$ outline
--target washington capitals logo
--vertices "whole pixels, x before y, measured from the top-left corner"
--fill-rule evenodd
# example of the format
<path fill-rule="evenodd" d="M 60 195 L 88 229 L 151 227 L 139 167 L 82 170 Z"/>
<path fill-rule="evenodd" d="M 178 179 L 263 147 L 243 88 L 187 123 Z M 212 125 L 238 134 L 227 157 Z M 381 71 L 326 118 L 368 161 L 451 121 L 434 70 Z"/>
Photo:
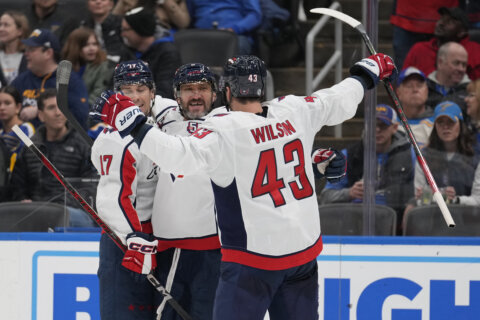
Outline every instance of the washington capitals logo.
<path fill-rule="evenodd" d="M 198 128 L 198 123 L 196 122 L 188 122 L 187 128 L 186 129 L 189 134 L 193 134 Z"/>

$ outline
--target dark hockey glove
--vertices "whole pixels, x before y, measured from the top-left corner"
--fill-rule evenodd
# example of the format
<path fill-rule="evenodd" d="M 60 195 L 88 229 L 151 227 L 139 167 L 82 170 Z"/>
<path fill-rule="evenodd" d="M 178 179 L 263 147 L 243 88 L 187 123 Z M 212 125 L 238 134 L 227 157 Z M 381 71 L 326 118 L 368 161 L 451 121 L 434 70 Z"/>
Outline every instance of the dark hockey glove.
<path fill-rule="evenodd" d="M 90 115 L 93 119 L 99 119 L 117 129 L 122 137 L 124 137 L 130 133 L 139 123 L 143 123 L 146 119 L 145 115 L 141 112 L 140 108 L 133 103 L 130 98 L 120 93 L 116 93 L 112 90 L 108 90 L 103 92 L 96 100 L 91 108 Z"/>
<path fill-rule="evenodd" d="M 127 234 L 127 250 L 122 261 L 122 266 L 130 270 L 140 274 L 148 274 L 156 268 L 156 257 L 158 242 L 154 237 L 148 234 L 139 232 Z"/>
<path fill-rule="evenodd" d="M 321 178 L 325 177 L 329 183 L 334 183 L 339 182 L 346 174 L 347 162 L 345 156 L 340 152 L 336 150 L 332 149 L 318 149 L 313 152 L 312 156 L 313 168 L 316 178 Z"/>
<path fill-rule="evenodd" d="M 378 84 L 379 81 L 388 78 L 392 81 L 396 79 L 398 72 L 393 61 L 391 57 L 382 53 L 378 53 L 355 63 L 351 68 L 349 73 L 353 76 L 357 76 L 363 79 L 365 83 L 367 89 L 371 89 Z"/>

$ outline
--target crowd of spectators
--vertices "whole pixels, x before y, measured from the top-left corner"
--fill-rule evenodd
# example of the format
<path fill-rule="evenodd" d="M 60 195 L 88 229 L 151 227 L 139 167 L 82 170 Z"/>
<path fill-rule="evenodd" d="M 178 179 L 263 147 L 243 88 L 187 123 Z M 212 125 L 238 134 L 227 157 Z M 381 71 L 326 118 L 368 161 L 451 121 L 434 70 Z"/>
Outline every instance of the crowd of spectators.
<path fill-rule="evenodd" d="M 395 209 L 400 220 L 408 200 L 413 196 L 414 160 L 409 142 L 405 134 L 399 131 L 399 123 L 395 110 L 387 105 L 381 104 L 376 107 L 376 158 L 377 168 L 376 172 L 375 199 L 376 204 L 386 205 Z M 320 204 L 344 202 L 358 203 L 363 201 L 364 191 L 363 177 L 364 151 L 363 139 L 342 151 L 347 159 L 347 169 L 346 178 L 334 184 L 328 182 L 322 191 L 320 197 Z"/>
<path fill-rule="evenodd" d="M 189 28 L 223 29 L 237 34 L 239 54 L 257 54 L 268 62 L 271 57 L 265 55 L 266 42 L 272 47 L 286 35 L 283 28 L 296 18 L 288 1 L 264 0 L 234 1 L 172 0 L 85 0 L 85 14 L 76 14 L 68 3 L 57 0 L 31 0 L 31 4 L 20 11 L 10 10 L 0 11 L 0 142 L 5 145 L 9 162 L 5 165 L 8 177 L 12 179 L 12 193 L 0 193 L 2 200 L 39 200 L 54 201 L 54 193 L 35 198 L 39 191 L 26 191 L 25 186 L 18 188 L 19 172 L 23 169 L 23 181 L 29 181 L 26 176 L 39 168 L 29 169 L 20 143 L 10 129 L 16 123 L 29 136 L 42 143 L 47 150 L 75 135 L 75 130 L 66 123 L 60 135 L 48 138 L 45 111 L 40 109 L 39 97 L 55 88 L 58 62 L 64 59 L 72 62 L 73 68 L 68 89 L 69 108 L 79 123 L 87 130 L 99 124 L 88 122 L 87 115 L 89 107 L 103 90 L 111 88 L 113 69 L 118 62 L 141 58 L 148 63 L 154 77 L 156 94 L 169 98 L 173 98 L 172 83 L 174 72 L 183 62 L 174 42 L 175 32 Z M 457 106 L 461 112 L 457 116 L 460 135 L 458 145 L 469 141 L 471 151 L 461 157 L 472 157 L 469 175 L 473 179 L 480 152 L 480 44 L 471 38 L 470 33 L 480 30 L 479 7 L 472 2 L 459 0 L 421 1 L 404 0 L 395 2 L 390 20 L 393 25 L 393 50 L 400 74 L 395 84 L 395 89 L 410 125 L 421 148 L 431 154 L 437 149 L 448 154 L 447 161 L 451 160 L 451 153 L 459 150 L 447 151 L 441 141 L 440 127 L 446 127 L 443 115 L 452 115 L 438 112 L 445 104 Z M 419 197 L 419 179 L 416 174 L 414 183 L 415 160 L 408 145 L 404 129 L 400 126 L 392 108 L 386 105 L 378 105 L 377 110 L 377 202 L 389 205 L 396 210 L 400 221 L 406 206 L 416 204 L 415 197 Z M 363 195 L 362 174 L 363 146 L 361 142 L 343 150 L 348 159 L 347 179 L 337 185 L 328 183 L 321 194 L 320 203 L 362 201 Z M 455 196 L 471 196 L 474 189 L 471 181 L 460 190 L 457 186 Z M 392 182 L 392 161 L 401 163 L 402 174 Z M 70 176 L 93 176 L 90 161 L 83 171 L 69 173 Z M 443 168 L 448 167 L 435 156 L 428 156 L 434 168 L 440 162 Z M 442 180 L 441 186 L 449 187 L 453 184 Z M 29 188 L 39 188 L 28 182 Z M 404 187 L 399 188 L 398 178 Z M 438 143 L 432 147 L 432 139 Z"/>
<path fill-rule="evenodd" d="M 447 203 L 476 206 L 480 205 L 480 169 L 478 165 L 480 153 L 479 115 L 480 101 L 480 43 L 470 38 L 470 33 L 476 34 L 479 26 L 479 7 L 468 2 L 453 0 L 415 2 L 405 0 L 395 2 L 390 21 L 393 25 L 393 45 L 396 64 L 400 71 L 395 88 L 409 125 Z M 403 226 L 402 219 L 413 207 L 432 203 L 432 195 L 424 175 L 406 138 L 404 128 L 388 115 L 396 113 L 388 105 L 377 105 L 376 152 L 375 202 L 393 208 L 397 213 L 397 233 L 401 235 Z M 321 193 L 319 204 L 339 202 L 362 202 L 364 193 L 363 178 L 363 140 L 342 150 L 347 158 L 347 178 L 336 184 L 327 183 Z M 391 168 L 401 169 L 401 174 L 396 174 Z"/>
<path fill-rule="evenodd" d="M 19 12 L 11 11 L 5 11 L 0 17 L 0 82 L 1 86 L 5 86 L 13 81 L 18 75 L 20 73 L 26 70 L 26 60 L 23 52 L 25 48 L 21 40 L 28 37 L 30 31 L 28 21 L 25 15 Z"/>
<path fill-rule="evenodd" d="M 434 124 L 432 132 L 429 138 L 428 146 L 423 149 L 422 153 L 429 164 L 432 173 L 437 185 L 442 191 L 447 202 L 459 204 L 468 204 L 472 205 L 472 201 L 467 201 L 472 195 L 472 188 L 476 171 L 478 164 L 478 158 L 474 156 L 473 139 L 472 135 L 465 122 L 461 108 L 453 102 L 449 101 L 445 101 L 436 106 L 433 119 Z M 421 168 L 417 163 L 415 170 L 415 178 L 414 182 L 415 192 L 415 200 L 407 205 L 406 212 L 414 206 L 423 204 L 429 204 L 431 201 L 431 195 L 425 200 L 422 194 L 429 190 L 426 179 Z"/>
<path fill-rule="evenodd" d="M 5 156 L 1 169 L 8 181 L 8 188 L 2 190 L 0 200 L 65 202 L 70 209 L 72 225 L 81 225 L 83 220 L 73 210 L 76 206 L 71 198 L 66 198 L 61 185 L 55 182 L 29 152 L 22 150 L 23 145 L 12 131 L 12 126 L 17 125 L 34 141 L 66 177 L 90 177 L 94 175 L 88 154 L 90 149 L 79 137 L 76 131 L 66 120 L 56 105 L 55 92 L 58 64 L 60 60 L 69 60 L 73 65 L 68 88 L 68 107 L 77 121 L 94 138 L 98 123 L 89 123 L 87 118 L 89 107 L 103 90 L 111 88 L 113 69 L 121 61 L 141 59 L 147 62 L 154 75 L 156 93 L 164 97 L 173 97 L 172 82 L 174 72 L 183 62 L 175 45 L 173 35 L 179 30 L 187 28 L 225 29 L 238 35 L 239 53 L 256 53 L 257 48 L 255 32 L 263 21 L 261 7 L 271 9 L 272 0 L 251 0 L 242 2 L 225 0 L 217 2 L 188 0 L 90 0 L 66 2 L 55 0 L 31 0 L 30 4 L 17 10 L 0 10 L 0 121 L 1 153 Z"/>

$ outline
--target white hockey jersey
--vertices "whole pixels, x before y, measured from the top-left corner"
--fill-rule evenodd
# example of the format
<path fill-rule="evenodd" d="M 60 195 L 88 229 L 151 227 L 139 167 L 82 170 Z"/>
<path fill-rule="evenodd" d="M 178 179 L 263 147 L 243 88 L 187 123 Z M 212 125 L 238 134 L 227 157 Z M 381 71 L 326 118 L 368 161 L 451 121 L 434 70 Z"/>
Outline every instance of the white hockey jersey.
<path fill-rule="evenodd" d="M 119 238 L 126 244 L 126 236 L 132 232 L 139 232 L 152 233 L 151 220 L 154 194 L 157 181 L 157 167 L 153 162 L 140 152 L 137 145 L 130 136 L 122 139 L 117 130 L 109 129 L 104 129 L 95 140 L 92 148 L 91 159 L 100 176 L 97 192 L 96 203 L 98 214 Z"/>
<path fill-rule="evenodd" d="M 153 232 L 159 243 L 158 249 L 161 251 L 171 247 L 194 250 L 208 250 L 221 248 L 216 226 L 213 191 L 209 177 L 204 173 L 198 173 L 185 176 L 180 174 L 166 172 L 159 168 L 158 175 L 158 181 L 154 203 L 152 221 Z M 189 136 L 198 129 L 203 120 L 193 120 L 185 121 L 178 108 L 170 106 L 157 114 L 157 125 L 165 132 L 171 135 L 182 136 Z"/>
<path fill-rule="evenodd" d="M 266 270 L 281 270 L 301 265 L 315 259 L 322 249 L 318 206 L 314 188 L 314 177 L 310 158 L 315 135 L 323 125 L 336 125 L 354 116 L 358 105 L 363 98 L 364 90 L 360 82 L 352 78 L 348 78 L 331 88 L 320 90 L 307 97 L 289 96 L 277 98 L 264 104 L 265 111 L 263 116 L 244 112 L 229 112 L 206 119 L 201 127 L 190 137 L 172 137 L 156 129 L 149 130 L 141 142 L 140 151 L 147 155 L 166 171 L 185 175 L 205 172 L 210 177 L 214 193 L 219 231 L 222 248 L 222 260 L 234 262 Z"/>

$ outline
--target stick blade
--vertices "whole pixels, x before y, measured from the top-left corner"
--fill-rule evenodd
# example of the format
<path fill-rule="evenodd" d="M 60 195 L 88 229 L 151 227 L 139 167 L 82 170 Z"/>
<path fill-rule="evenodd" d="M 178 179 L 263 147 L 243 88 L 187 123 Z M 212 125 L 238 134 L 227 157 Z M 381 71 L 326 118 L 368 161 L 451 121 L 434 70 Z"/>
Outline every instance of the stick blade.
<path fill-rule="evenodd" d="M 57 90 L 59 89 L 59 85 L 68 85 L 71 72 L 72 68 L 72 64 L 70 61 L 66 60 L 62 60 L 59 64 L 57 68 L 57 73 L 56 78 L 57 82 L 56 84 Z"/>
<path fill-rule="evenodd" d="M 315 8 L 310 10 L 311 13 L 322 14 L 330 16 L 340 20 L 354 28 L 357 28 L 360 24 L 361 26 L 361 22 L 339 11 L 327 8 Z"/>
<path fill-rule="evenodd" d="M 433 194 L 433 198 L 435 199 L 438 206 L 443 216 L 448 227 L 453 228 L 455 227 L 455 223 L 448 208 L 442 195 L 439 191 L 437 191 Z"/>

